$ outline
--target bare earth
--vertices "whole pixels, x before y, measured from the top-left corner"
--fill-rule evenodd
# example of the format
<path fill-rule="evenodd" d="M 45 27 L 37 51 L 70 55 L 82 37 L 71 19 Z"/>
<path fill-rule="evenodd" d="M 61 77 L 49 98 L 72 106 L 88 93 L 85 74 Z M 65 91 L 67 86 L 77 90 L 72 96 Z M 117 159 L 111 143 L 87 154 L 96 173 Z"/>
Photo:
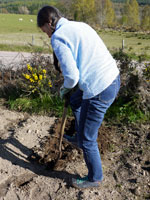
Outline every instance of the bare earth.
<path fill-rule="evenodd" d="M 36 146 L 40 148 L 40 142 L 51 133 L 49 133 L 50 128 L 55 122 L 55 118 L 46 116 L 32 116 L 25 114 L 7 110 L 6 108 L 0 107 L 0 178 L 0 200 L 58 200 L 79 200 L 83 199 L 88 200 L 101 200 L 144 199 L 150 199 L 150 174 L 150 155 L 147 148 L 147 154 L 142 154 L 142 147 L 141 143 L 137 148 L 139 142 L 136 135 L 138 135 L 139 131 L 138 129 L 128 134 L 128 145 L 124 143 L 113 146 L 111 151 L 107 152 L 105 156 L 102 156 L 104 175 L 104 180 L 99 189 L 88 189 L 81 191 L 70 186 L 70 182 L 71 178 L 77 175 L 85 176 L 87 172 L 83 159 L 74 160 L 67 163 L 66 167 L 62 170 L 54 171 L 48 170 L 45 166 L 28 160 L 28 156 L 32 153 L 32 148 Z M 149 127 L 145 126 L 141 127 L 146 130 L 146 134 L 142 136 L 143 138 L 144 145 L 149 142 Z M 118 138 L 127 141 L 127 133 L 119 136 L 116 131 L 116 137 L 114 134 L 114 144 L 118 142 Z M 133 143 L 135 139 L 137 144 Z M 131 148 L 133 148 L 133 152 L 131 152 Z"/>
<path fill-rule="evenodd" d="M 10 111 L 0 107 L 0 119 L 1 123 L 0 128 L 0 192 L 0 200 L 15 200 L 19 199 L 24 200 L 34 200 L 63 199 L 101 199 L 102 195 L 104 197 L 102 199 L 120 199 L 120 194 L 114 189 L 112 183 L 115 181 L 111 174 L 108 178 L 111 184 L 107 188 L 108 180 L 104 180 L 103 184 L 101 189 L 92 190 L 80 191 L 69 186 L 69 179 L 77 174 L 85 175 L 87 171 L 83 160 L 76 162 L 70 162 L 64 171 L 59 171 L 57 172 L 45 170 L 45 166 L 38 165 L 36 162 L 35 164 L 28 161 L 27 158 L 33 150 L 31 150 L 34 146 L 38 146 L 40 141 L 46 136 L 49 135 L 49 131 L 50 127 L 54 122 L 56 118 L 52 118 L 44 116 L 28 116 L 30 115 Z"/>

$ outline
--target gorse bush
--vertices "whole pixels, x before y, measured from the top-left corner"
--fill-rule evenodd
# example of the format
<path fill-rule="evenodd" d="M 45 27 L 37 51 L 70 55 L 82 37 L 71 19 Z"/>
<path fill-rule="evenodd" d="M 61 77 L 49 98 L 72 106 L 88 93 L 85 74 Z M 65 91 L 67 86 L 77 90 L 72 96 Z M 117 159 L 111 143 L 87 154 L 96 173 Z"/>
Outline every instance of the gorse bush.
<path fill-rule="evenodd" d="M 8 79 L 6 81 L 0 80 L 0 98 L 4 99 L 4 105 L 11 109 L 24 112 L 40 114 L 46 114 L 50 115 L 61 116 L 63 108 L 63 103 L 59 96 L 59 89 L 62 84 L 63 80 L 61 75 L 55 69 L 52 63 L 53 61 L 51 56 L 45 56 L 35 52 L 29 60 L 23 60 L 25 61 L 19 65 L 22 67 L 18 67 L 15 72 L 15 76 L 10 79 L 8 75 Z M 6 74 L 13 72 L 11 67 Z"/>
<path fill-rule="evenodd" d="M 42 95 L 43 95 L 48 92 L 49 93 L 52 86 L 51 80 L 47 77 L 47 73 L 46 69 L 45 69 L 40 66 L 35 66 L 33 67 L 29 64 L 27 64 L 27 73 L 23 73 L 23 83 L 22 81 L 23 90 L 28 96 L 33 94 L 37 96 L 42 97 Z"/>

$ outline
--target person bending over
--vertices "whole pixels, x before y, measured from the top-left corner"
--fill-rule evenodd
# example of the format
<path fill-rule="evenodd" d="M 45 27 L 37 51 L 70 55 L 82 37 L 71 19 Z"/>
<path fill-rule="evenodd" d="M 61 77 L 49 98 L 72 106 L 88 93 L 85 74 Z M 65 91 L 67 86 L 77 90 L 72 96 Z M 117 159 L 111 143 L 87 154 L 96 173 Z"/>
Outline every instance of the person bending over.
<path fill-rule="evenodd" d="M 99 187 L 103 179 L 103 172 L 100 154 L 97 142 L 98 132 L 107 110 L 112 104 L 116 97 L 120 87 L 120 80 L 119 69 L 118 69 L 115 61 L 102 40 L 93 28 L 87 24 L 82 22 L 70 21 L 62 16 L 57 8 L 50 6 L 44 6 L 39 11 L 37 17 L 37 24 L 43 32 L 45 32 L 51 40 L 51 44 L 55 57 L 55 65 L 60 64 L 60 68 L 64 78 L 64 83 L 60 90 L 60 95 L 63 99 L 67 93 L 75 87 L 79 88 L 70 96 L 70 105 L 75 117 L 77 136 L 77 144 L 83 151 L 83 153 L 88 172 L 87 176 L 77 179 L 72 178 L 72 186 L 80 189 L 84 188 Z"/>

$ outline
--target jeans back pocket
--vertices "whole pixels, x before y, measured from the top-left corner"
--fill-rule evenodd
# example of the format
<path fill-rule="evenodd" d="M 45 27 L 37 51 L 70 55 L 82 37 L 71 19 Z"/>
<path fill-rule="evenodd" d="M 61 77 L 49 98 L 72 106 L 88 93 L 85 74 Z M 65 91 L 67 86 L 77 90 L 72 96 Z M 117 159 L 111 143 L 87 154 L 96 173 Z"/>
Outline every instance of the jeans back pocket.
<path fill-rule="evenodd" d="M 103 91 L 99 94 L 99 99 L 101 102 L 111 104 L 115 99 L 119 90 L 120 86 L 120 76 L 116 76 L 118 77 L 113 81 L 111 85 L 109 86 Z"/>

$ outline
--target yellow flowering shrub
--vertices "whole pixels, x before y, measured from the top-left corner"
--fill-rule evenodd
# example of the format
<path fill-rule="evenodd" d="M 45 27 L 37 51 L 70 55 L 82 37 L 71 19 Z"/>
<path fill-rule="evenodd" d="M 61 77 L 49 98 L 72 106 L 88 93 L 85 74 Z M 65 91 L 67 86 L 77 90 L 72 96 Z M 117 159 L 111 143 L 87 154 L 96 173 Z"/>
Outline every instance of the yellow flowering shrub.
<path fill-rule="evenodd" d="M 27 73 L 24 73 L 22 74 L 24 79 L 23 81 L 24 89 L 25 87 L 24 91 L 29 95 L 34 93 L 40 96 L 47 92 L 50 92 L 50 88 L 52 87 L 52 84 L 47 75 L 47 73 L 46 69 L 42 69 L 42 67 L 41 66 L 35 67 L 33 67 L 29 64 L 27 64 Z"/>

